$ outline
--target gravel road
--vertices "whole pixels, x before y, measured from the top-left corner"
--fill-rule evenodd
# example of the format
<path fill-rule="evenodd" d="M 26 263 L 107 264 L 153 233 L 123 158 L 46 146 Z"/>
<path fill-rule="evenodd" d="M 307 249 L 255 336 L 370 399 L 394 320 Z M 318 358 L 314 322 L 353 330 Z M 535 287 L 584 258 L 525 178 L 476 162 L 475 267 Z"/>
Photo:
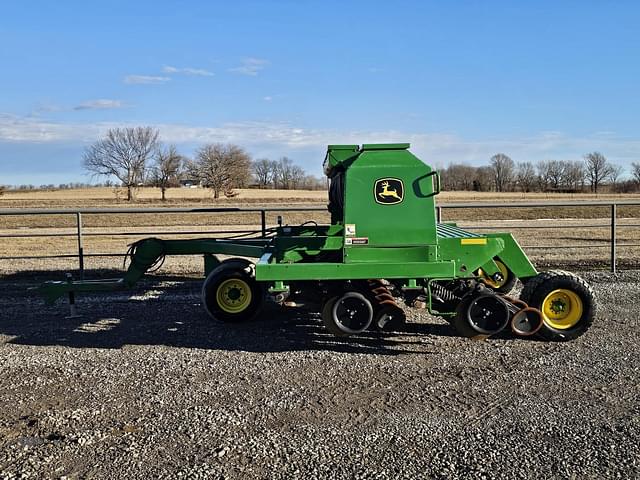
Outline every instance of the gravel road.
<path fill-rule="evenodd" d="M 80 298 L 82 318 L 65 319 L 65 305 L 49 307 L 24 291 L 25 280 L 3 280 L 0 305 L 0 479 L 29 478 L 306 478 L 640 478 L 640 306 L 640 271 L 615 275 L 585 272 L 600 301 L 598 321 L 585 336 L 567 345 L 509 338 L 472 341 L 457 337 L 443 321 L 415 312 L 404 332 L 384 337 L 369 335 L 339 341 L 324 333 L 317 315 L 271 308 L 258 321 L 234 327 L 209 321 L 200 306 L 198 282 L 149 281 L 133 295 L 114 294 Z"/>

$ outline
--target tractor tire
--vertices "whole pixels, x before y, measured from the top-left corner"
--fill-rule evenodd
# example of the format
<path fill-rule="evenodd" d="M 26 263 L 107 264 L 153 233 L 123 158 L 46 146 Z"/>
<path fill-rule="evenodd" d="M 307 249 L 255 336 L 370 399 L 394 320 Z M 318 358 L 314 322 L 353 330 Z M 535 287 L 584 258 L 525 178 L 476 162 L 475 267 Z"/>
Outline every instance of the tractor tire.
<path fill-rule="evenodd" d="M 566 271 L 555 270 L 541 273 L 527 281 L 519 298 L 530 306 L 538 309 L 542 312 L 543 324 L 537 335 L 550 341 L 568 341 L 573 340 L 585 333 L 592 324 L 595 317 L 597 306 L 594 292 L 588 284 L 578 276 Z"/>
<path fill-rule="evenodd" d="M 203 284 L 202 291 L 202 301 L 208 315 L 212 318 L 223 322 L 236 323 L 251 320 L 257 316 L 264 302 L 264 292 L 261 284 L 256 281 L 252 269 L 252 264 L 248 260 L 235 258 L 225 260 L 209 274 Z"/>
<path fill-rule="evenodd" d="M 505 295 L 511 292 L 516 284 L 517 278 L 513 273 L 497 256 L 494 260 L 504 277 L 504 281 L 496 282 L 485 275 L 482 269 L 478 270 L 478 275 L 481 281 L 496 292 Z"/>
<path fill-rule="evenodd" d="M 485 339 L 501 331 L 507 326 L 509 318 L 509 314 L 507 306 L 502 299 L 491 294 L 483 294 L 479 295 L 468 295 L 462 299 L 456 308 L 456 314 L 452 317 L 450 322 L 458 334 L 463 337 L 474 339 Z M 491 330 L 479 331 L 479 324 L 475 329 L 471 324 L 473 320 L 472 307 L 473 302 L 482 301 L 481 299 L 489 299 L 493 304 L 495 315 L 497 319 L 496 325 L 493 325 Z"/>
<path fill-rule="evenodd" d="M 345 336 L 364 332 L 371 324 L 373 320 L 373 307 L 370 301 L 361 293 L 354 291 L 347 291 L 342 295 L 329 298 L 325 303 L 322 310 L 322 319 L 324 324 L 328 331 L 337 336 Z"/>
<path fill-rule="evenodd" d="M 328 331 L 334 335 L 339 336 L 346 336 L 347 334 L 338 328 L 332 318 L 332 312 L 334 304 L 338 300 L 339 296 L 335 296 L 329 298 L 324 302 L 321 314 L 322 320 L 325 327 Z"/>

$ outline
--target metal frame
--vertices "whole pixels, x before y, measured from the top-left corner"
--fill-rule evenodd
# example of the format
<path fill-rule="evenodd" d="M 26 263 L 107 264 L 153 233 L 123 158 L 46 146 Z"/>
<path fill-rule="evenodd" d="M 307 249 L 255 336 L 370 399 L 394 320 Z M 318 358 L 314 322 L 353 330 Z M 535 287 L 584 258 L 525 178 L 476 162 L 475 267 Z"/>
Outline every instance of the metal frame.
<path fill-rule="evenodd" d="M 316 211 L 327 211 L 325 206 L 309 207 L 302 207 L 265 207 L 257 208 L 235 207 L 197 208 L 96 208 L 74 209 L 0 209 L 0 217 L 11 215 L 73 215 L 76 220 L 75 233 L 39 234 L 20 233 L 16 234 L 0 234 L 0 238 L 72 237 L 77 237 L 78 253 L 61 255 L 0 256 L 0 261 L 5 260 L 65 258 L 77 258 L 81 280 L 84 276 L 84 257 L 121 257 L 123 253 L 84 253 L 84 238 L 91 236 L 131 236 L 203 234 L 250 234 L 254 230 L 240 230 L 174 231 L 98 232 L 92 233 L 83 231 L 83 215 L 97 214 L 108 215 L 112 214 L 203 213 L 259 213 L 260 232 L 262 237 L 266 236 L 268 229 L 266 218 L 267 212 Z M 640 224 L 618 224 L 617 219 L 617 206 L 640 206 L 640 201 L 595 201 L 512 202 L 507 204 L 494 202 L 473 202 L 438 204 L 436 208 L 437 221 L 441 223 L 444 209 L 460 209 L 481 208 L 485 209 L 504 208 L 582 207 L 587 208 L 597 206 L 610 208 L 609 223 L 586 224 L 582 226 L 594 228 L 607 228 L 610 234 L 608 242 L 600 245 L 545 245 L 523 246 L 524 249 L 533 249 L 606 248 L 610 248 L 610 268 L 612 272 L 617 272 L 617 250 L 621 247 L 640 247 L 640 243 L 620 244 L 617 239 L 617 233 L 619 228 L 640 227 Z M 524 229 L 531 228 L 542 229 L 571 228 L 575 225 L 556 224 L 541 226 L 519 226 L 514 229 Z M 469 230 L 499 230 L 505 227 L 484 224 L 464 227 Z"/>

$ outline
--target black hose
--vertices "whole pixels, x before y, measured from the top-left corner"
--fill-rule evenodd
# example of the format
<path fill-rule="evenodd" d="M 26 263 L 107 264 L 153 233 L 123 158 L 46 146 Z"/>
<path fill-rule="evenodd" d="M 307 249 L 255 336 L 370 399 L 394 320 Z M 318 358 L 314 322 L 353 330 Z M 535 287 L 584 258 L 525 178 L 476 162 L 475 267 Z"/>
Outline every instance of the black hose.
<path fill-rule="evenodd" d="M 304 222 L 299 225 L 299 227 L 302 227 L 306 225 L 310 225 L 313 224 L 315 226 L 319 225 L 318 224 L 317 222 L 313 220 L 309 220 L 309 221 Z"/>
<path fill-rule="evenodd" d="M 251 231 L 238 234 L 230 236 L 217 238 L 219 240 L 229 240 L 234 239 L 241 238 L 253 235 L 262 234 L 264 230 L 254 230 L 256 231 Z M 265 237 L 275 234 L 277 230 L 275 227 L 264 229 Z"/>
<path fill-rule="evenodd" d="M 126 263 L 128 258 L 130 261 L 130 266 L 132 265 L 136 268 L 151 273 L 158 271 L 165 262 L 166 256 L 164 245 L 164 242 L 160 239 L 153 237 L 140 240 L 130 244 L 123 261 L 123 269 L 127 269 Z M 136 258 L 137 249 L 141 244 L 152 240 L 158 242 L 161 246 L 161 252 L 151 264 L 147 265 L 140 262 Z"/>

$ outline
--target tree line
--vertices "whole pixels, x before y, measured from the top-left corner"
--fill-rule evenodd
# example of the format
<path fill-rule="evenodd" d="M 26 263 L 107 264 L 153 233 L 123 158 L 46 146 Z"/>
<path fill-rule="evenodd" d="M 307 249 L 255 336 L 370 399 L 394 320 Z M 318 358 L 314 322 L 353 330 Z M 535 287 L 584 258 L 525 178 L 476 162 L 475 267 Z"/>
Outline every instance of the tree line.
<path fill-rule="evenodd" d="M 166 189 L 190 182 L 212 190 L 214 198 L 235 196 L 234 189 L 248 187 L 283 189 L 326 189 L 326 180 L 307 174 L 304 169 L 285 156 L 275 160 L 264 158 L 253 160 L 242 147 L 232 144 L 212 143 L 203 145 L 195 151 L 192 159 L 179 153 L 176 146 L 163 144 L 160 140 L 158 130 L 150 127 L 111 128 L 103 138 L 86 148 L 83 157 L 83 166 L 88 173 L 108 178 L 102 185 L 115 187 L 117 183 L 127 189 L 127 199 L 132 201 L 139 186 L 152 186 L 160 188 L 162 201 L 166 199 Z M 536 162 L 515 162 L 507 155 L 499 153 L 491 157 L 489 164 L 477 167 L 453 162 L 440 171 L 444 190 L 548 192 L 580 192 L 588 190 L 597 194 L 602 185 L 609 185 L 614 192 L 626 193 L 640 190 L 640 163 L 632 162 L 629 178 L 623 179 L 624 168 L 607 160 L 601 152 L 592 152 L 585 155 L 582 160 L 548 160 Z M 75 188 L 91 186 L 83 183 L 60 184 L 57 188 Z M 19 189 L 35 189 L 34 185 L 21 185 Z M 39 188 L 56 188 L 54 185 L 44 185 Z M 8 188 L 0 186 L 0 195 Z"/>
<path fill-rule="evenodd" d="M 441 170 L 443 189 L 450 190 L 494 191 L 501 192 L 514 191 L 531 192 L 535 191 L 580 192 L 588 190 L 596 194 L 603 185 L 608 185 L 616 192 L 625 193 L 640 190 L 640 163 L 632 163 L 630 172 L 631 178 L 623 179 L 624 170 L 622 166 L 609 162 L 601 152 L 592 152 L 585 155 L 582 160 L 546 160 L 535 163 L 529 162 L 515 162 L 507 155 L 499 153 L 491 157 L 488 165 L 477 167 L 459 163 L 453 163 Z"/>
<path fill-rule="evenodd" d="M 108 181 L 95 183 L 79 182 L 74 182 L 55 184 L 42 184 L 38 186 L 33 184 L 20 184 L 16 185 L 0 186 L 0 191 L 15 190 L 19 191 L 30 190 L 56 190 L 77 189 L 99 187 L 112 187 L 116 185 L 113 181 L 107 180 Z"/>
<path fill-rule="evenodd" d="M 188 181 L 212 190 L 215 200 L 222 194 L 228 197 L 236 196 L 234 189 L 255 186 L 262 188 L 297 189 L 302 188 L 313 189 L 324 188 L 325 184 L 322 180 L 306 173 L 304 169 L 285 156 L 277 160 L 262 159 L 254 160 L 242 147 L 233 144 L 211 143 L 200 146 L 191 159 L 179 153 L 175 145 L 165 145 L 160 141 L 159 131 L 150 127 L 111 128 L 104 137 L 87 148 L 83 156 L 83 165 L 86 171 L 94 175 L 116 178 L 127 191 L 127 200 L 134 200 L 137 187 L 145 185 L 160 188 L 162 201 L 166 199 L 166 190 Z"/>

